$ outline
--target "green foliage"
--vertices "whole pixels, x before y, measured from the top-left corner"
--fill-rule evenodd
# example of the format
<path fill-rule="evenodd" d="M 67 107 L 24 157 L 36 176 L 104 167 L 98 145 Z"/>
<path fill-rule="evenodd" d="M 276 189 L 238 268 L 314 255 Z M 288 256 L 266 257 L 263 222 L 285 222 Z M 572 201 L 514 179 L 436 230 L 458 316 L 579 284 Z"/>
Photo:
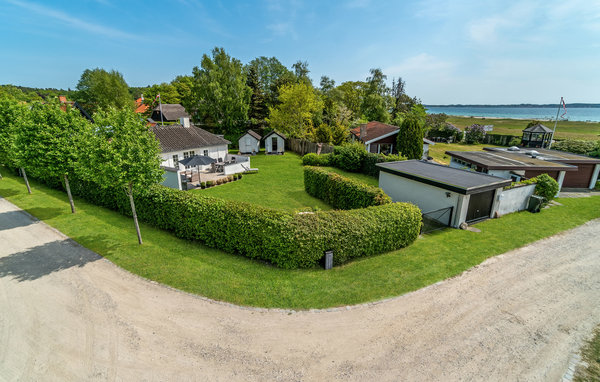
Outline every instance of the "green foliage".
<path fill-rule="evenodd" d="M 363 145 L 357 141 L 353 143 L 335 147 L 333 152 L 330 157 L 330 165 L 346 171 L 355 172 L 359 172 L 364 158 L 367 153 Z"/>
<path fill-rule="evenodd" d="M 372 153 L 367 153 L 363 158 L 363 160 L 360 173 L 374 177 L 379 177 L 380 168 L 375 164 L 379 163 L 401 161 L 408 159 L 403 156 L 390 154 L 388 155 Z"/>
<path fill-rule="evenodd" d="M 248 74 L 253 68 L 257 74 L 257 84 L 260 88 L 260 93 L 264 94 L 264 105 L 259 106 L 264 107 L 267 111 L 269 107 L 275 107 L 278 103 L 279 89 L 282 85 L 295 83 L 296 81 L 295 75 L 280 62 L 277 58 L 261 56 L 252 60 L 245 68 Z"/>
<path fill-rule="evenodd" d="M 330 144 L 332 140 L 332 136 L 330 126 L 327 125 L 323 123 L 319 125 L 315 131 L 315 141 L 317 142 Z"/>
<path fill-rule="evenodd" d="M 322 154 L 318 155 L 315 153 L 308 153 L 302 157 L 302 164 L 305 166 L 330 166 L 330 158 L 331 154 Z"/>
<path fill-rule="evenodd" d="M 556 180 L 555 180 L 547 174 L 542 174 L 535 177 L 537 184 L 535 190 L 535 194 L 544 197 L 546 201 L 550 201 L 554 199 L 559 190 L 559 186 Z"/>
<path fill-rule="evenodd" d="M 366 184 L 317 167 L 306 166 L 304 169 L 304 183 L 306 192 L 311 195 L 324 201 L 336 209 L 340 209 L 347 210 L 391 203 L 391 198 L 384 193 L 380 188 L 371 186 Z"/>
<path fill-rule="evenodd" d="M 443 138 L 448 140 L 451 138 L 452 142 L 458 142 L 462 141 L 463 135 L 462 131 L 454 125 L 450 123 L 444 123 L 439 126 L 435 126 L 430 128 L 427 132 L 427 137 L 434 138 Z"/>
<path fill-rule="evenodd" d="M 398 152 L 402 155 L 409 159 L 421 159 L 423 155 L 423 132 L 418 117 L 414 115 L 408 115 L 404 120 L 399 131 L 397 141 Z"/>
<path fill-rule="evenodd" d="M 596 182 L 595 186 L 595 190 L 600 190 L 600 180 Z"/>
<path fill-rule="evenodd" d="M 465 137 L 465 142 L 469 144 L 477 144 L 482 142 L 485 135 L 485 132 L 482 125 L 477 124 L 473 124 L 473 125 L 466 127 L 464 131 Z"/>
<path fill-rule="evenodd" d="M 588 155 L 593 154 L 599 150 L 600 146 L 600 140 L 596 141 L 576 140 L 568 139 L 559 141 L 558 141 L 552 145 L 552 149 L 569 152 L 577 154 Z"/>
<path fill-rule="evenodd" d="M 77 91 L 75 98 L 87 112 L 91 114 L 103 109 L 114 108 L 120 109 L 123 108 L 132 108 L 134 104 L 128 86 L 121 73 L 114 70 L 108 72 L 103 69 L 97 68 L 92 70 L 87 69 L 83 72 L 79 81 L 76 87 Z"/>
<path fill-rule="evenodd" d="M 302 82 L 297 84 L 283 85 L 279 90 L 279 106 L 269 108 L 269 117 L 267 121 L 272 128 L 286 134 L 291 137 L 300 138 L 310 138 L 313 133 L 313 114 L 322 112 L 323 107 L 323 103 L 310 84 Z"/>
<path fill-rule="evenodd" d="M 513 137 L 515 138 L 512 138 L 508 145 L 509 146 L 520 146 L 521 144 L 521 138 L 517 137 Z"/>
<path fill-rule="evenodd" d="M 11 98 L 0 98 L 0 163 L 1 163 L 9 167 L 19 167 L 17 161 L 17 153 L 14 145 L 16 132 L 24 128 L 25 120 L 24 120 L 28 115 L 28 110 L 26 106 Z"/>
<path fill-rule="evenodd" d="M 156 84 L 149 87 L 143 89 L 144 100 L 144 104 L 149 105 L 148 113 L 151 114 L 153 108 L 158 105 L 159 102 L 156 98 L 159 93 L 160 95 L 160 101 L 164 104 L 181 104 L 181 97 L 177 89 L 177 87 L 172 84 L 164 83 Z"/>
<path fill-rule="evenodd" d="M 240 61 L 231 57 L 221 48 L 214 48 L 212 52 L 212 58 L 205 54 L 202 59 L 201 66 L 193 68 L 193 82 L 188 110 L 194 111 L 193 118 L 196 122 L 204 123 L 215 127 L 217 133 L 234 133 L 242 130 L 248 118 L 248 113 L 251 94 L 251 90 L 246 83 L 246 74 Z"/>

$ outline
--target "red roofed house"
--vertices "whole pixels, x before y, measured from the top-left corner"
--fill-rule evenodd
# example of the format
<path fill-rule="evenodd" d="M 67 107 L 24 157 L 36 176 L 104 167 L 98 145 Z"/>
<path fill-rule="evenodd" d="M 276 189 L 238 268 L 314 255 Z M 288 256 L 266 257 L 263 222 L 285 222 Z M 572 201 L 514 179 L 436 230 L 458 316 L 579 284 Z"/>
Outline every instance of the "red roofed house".
<path fill-rule="evenodd" d="M 372 153 L 391 154 L 398 154 L 397 147 L 397 140 L 399 129 L 399 127 L 375 121 L 371 121 L 366 124 L 362 124 L 351 130 L 353 140 L 357 140 L 365 144 L 367 151 Z M 427 139 L 423 138 L 423 159 L 427 159 L 429 150 L 429 145 L 434 145 L 435 143 Z"/>
<path fill-rule="evenodd" d="M 144 101 L 143 98 L 139 98 L 135 101 L 136 103 L 136 107 L 135 112 L 140 114 L 145 113 L 148 109 L 149 108 L 148 105 L 144 104 L 143 101 Z"/>

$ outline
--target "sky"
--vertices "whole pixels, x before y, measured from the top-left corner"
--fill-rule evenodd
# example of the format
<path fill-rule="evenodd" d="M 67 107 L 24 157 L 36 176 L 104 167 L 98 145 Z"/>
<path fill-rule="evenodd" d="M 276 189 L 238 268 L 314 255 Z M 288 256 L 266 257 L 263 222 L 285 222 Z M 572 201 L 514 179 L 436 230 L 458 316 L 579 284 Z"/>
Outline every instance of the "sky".
<path fill-rule="evenodd" d="M 489 104 L 558 103 L 562 95 L 568 102 L 600 102 L 600 0 L 524 0 L 520 1 L 424 0 L 339 0 L 301 1 L 297 0 L 217 1 L 186 0 L 158 1 L 79 0 L 71 1 L 0 0 L 0 32 L 3 37 L 0 46 L 0 83 L 34 87 L 75 88 L 84 69 L 100 67 L 120 71 L 130 86 L 143 86 L 170 81 L 178 75 L 189 74 L 214 47 L 223 47 L 227 53 L 245 63 L 259 56 L 276 56 L 287 68 L 299 60 L 308 61 L 312 82 L 318 85 L 321 75 L 329 76 L 339 84 L 345 81 L 365 80 L 371 68 L 381 68 L 391 84 L 392 79 L 400 77 L 405 81 L 408 95 L 419 97 L 424 104 Z"/>

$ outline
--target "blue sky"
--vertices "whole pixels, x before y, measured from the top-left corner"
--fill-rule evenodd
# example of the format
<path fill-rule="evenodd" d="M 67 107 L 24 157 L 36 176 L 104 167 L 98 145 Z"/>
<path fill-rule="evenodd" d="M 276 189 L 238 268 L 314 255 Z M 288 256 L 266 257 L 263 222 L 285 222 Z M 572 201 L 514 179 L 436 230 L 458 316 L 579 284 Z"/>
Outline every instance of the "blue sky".
<path fill-rule="evenodd" d="M 171 81 L 178 74 L 188 74 L 213 47 L 222 46 L 230 54 L 245 63 L 258 56 L 275 56 L 288 68 L 297 60 L 308 60 L 311 77 L 317 85 L 321 75 L 327 75 L 339 83 L 350 80 L 365 80 L 370 68 L 381 67 L 390 80 L 400 76 L 406 81 L 408 93 L 429 104 L 454 103 L 556 103 L 563 95 L 568 102 L 600 102 L 600 0 L 448 1 L 431 0 L 415 1 L 357 0 L 337 1 L 202 1 L 198 0 L 152 1 L 84 0 L 70 1 L 0 0 L 0 32 L 3 37 L 0 47 L 0 82 L 33 87 L 74 88 L 83 70 L 97 67 L 119 70 L 131 87 Z"/>

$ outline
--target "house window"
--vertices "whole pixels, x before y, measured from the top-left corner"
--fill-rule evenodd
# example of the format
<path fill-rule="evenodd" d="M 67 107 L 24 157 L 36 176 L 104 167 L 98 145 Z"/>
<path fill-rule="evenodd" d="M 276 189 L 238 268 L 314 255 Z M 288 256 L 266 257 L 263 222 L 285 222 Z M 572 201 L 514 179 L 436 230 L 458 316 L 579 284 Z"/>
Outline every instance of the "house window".
<path fill-rule="evenodd" d="M 378 145 L 378 153 L 387 155 L 392 153 L 393 144 L 384 143 Z"/>
<path fill-rule="evenodd" d="M 204 150 L 203 153 L 204 156 L 208 156 L 209 154 L 209 150 Z"/>
<path fill-rule="evenodd" d="M 183 153 L 184 159 L 195 155 L 195 152 L 193 151 L 188 151 L 190 152 L 185 152 Z"/>
<path fill-rule="evenodd" d="M 179 163 L 178 159 L 178 155 L 176 154 L 172 156 L 173 161 L 173 165 L 176 169 L 178 167 Z"/>

